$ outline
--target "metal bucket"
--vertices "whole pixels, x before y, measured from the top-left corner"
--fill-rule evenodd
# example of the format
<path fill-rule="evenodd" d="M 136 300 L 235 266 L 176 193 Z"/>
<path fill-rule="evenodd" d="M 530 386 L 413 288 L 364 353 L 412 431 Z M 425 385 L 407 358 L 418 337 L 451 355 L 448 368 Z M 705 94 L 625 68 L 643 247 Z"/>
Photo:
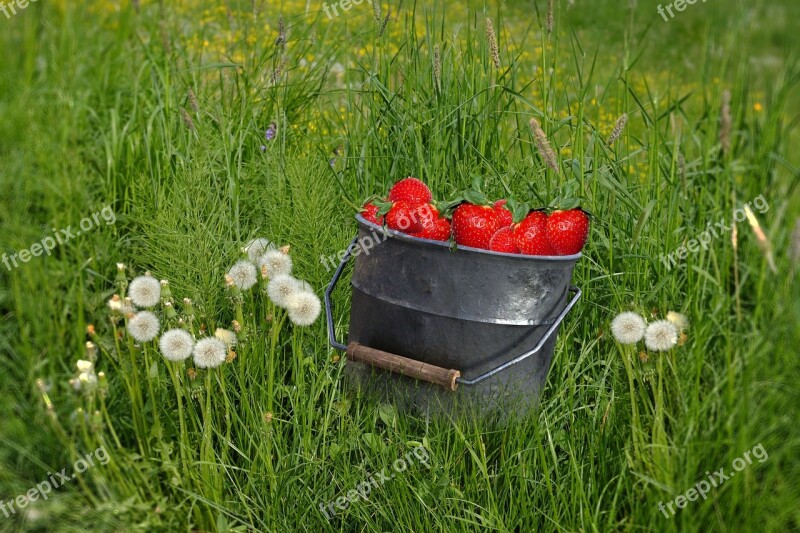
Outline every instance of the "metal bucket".
<path fill-rule="evenodd" d="M 582 255 L 539 257 L 492 252 L 465 247 L 453 251 L 448 243 L 419 239 L 372 224 L 358 215 L 359 234 L 354 238 L 325 293 L 329 338 L 332 346 L 349 354 L 345 374 L 348 380 L 404 408 L 424 412 L 476 412 L 482 414 L 523 415 L 535 407 L 549 369 L 559 325 L 580 296 L 581 290 L 569 286 L 575 264 Z M 357 256 L 352 279 L 352 303 L 348 346 L 336 341 L 331 308 L 331 294 L 351 256 Z"/>

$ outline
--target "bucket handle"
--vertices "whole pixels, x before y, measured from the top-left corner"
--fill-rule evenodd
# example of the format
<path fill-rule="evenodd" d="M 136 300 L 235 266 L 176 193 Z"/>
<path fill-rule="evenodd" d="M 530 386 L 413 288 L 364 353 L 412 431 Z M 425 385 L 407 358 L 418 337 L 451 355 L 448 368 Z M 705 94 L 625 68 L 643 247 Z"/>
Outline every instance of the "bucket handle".
<path fill-rule="evenodd" d="M 444 387 L 455 392 L 458 384 L 473 386 L 538 353 L 554 333 L 581 296 L 582 292 L 578 287 L 572 286 L 567 290 L 574 294 L 563 310 L 550 326 L 534 348 L 472 379 L 464 379 L 458 370 L 447 369 L 371 348 L 352 342 L 348 346 L 337 341 L 334 328 L 331 299 L 331 295 L 336 286 L 351 255 L 351 251 L 356 244 L 359 235 L 356 235 L 348 246 L 345 255 L 334 273 L 333 277 L 325 292 L 324 297 L 329 341 L 332 347 L 345 352 L 350 360 L 357 361 Z"/>

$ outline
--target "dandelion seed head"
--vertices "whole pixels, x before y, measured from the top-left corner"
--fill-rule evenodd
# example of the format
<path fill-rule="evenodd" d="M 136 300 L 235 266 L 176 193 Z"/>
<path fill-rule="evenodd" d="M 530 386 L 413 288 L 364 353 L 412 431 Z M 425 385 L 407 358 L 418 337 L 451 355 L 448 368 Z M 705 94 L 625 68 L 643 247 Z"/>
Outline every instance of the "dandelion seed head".
<path fill-rule="evenodd" d="M 241 290 L 248 290 L 256 284 L 257 280 L 257 273 L 255 265 L 248 261 L 239 261 L 231 267 L 228 274 L 234 285 Z"/>
<path fill-rule="evenodd" d="M 160 327 L 159 319 L 152 313 L 148 311 L 140 311 L 134 315 L 129 319 L 127 328 L 130 335 L 138 342 L 148 342 L 154 339 L 158 334 Z"/>
<path fill-rule="evenodd" d="M 136 306 L 143 308 L 150 308 L 155 306 L 160 302 L 161 290 L 161 285 L 159 281 L 151 276 L 146 275 L 134 278 L 131 282 L 128 288 L 128 293 L 131 300 Z"/>
<path fill-rule="evenodd" d="M 268 284 L 267 289 L 268 295 L 274 304 L 283 308 L 287 307 L 290 297 L 299 291 L 299 282 L 294 278 L 288 275 L 280 275 L 272 278 Z"/>
<path fill-rule="evenodd" d="M 258 238 L 251 241 L 244 249 L 252 263 L 256 264 L 259 260 L 267 251 L 276 249 L 275 245 L 265 238 Z"/>
<path fill-rule="evenodd" d="M 193 352 L 194 354 L 193 359 L 197 367 L 202 368 L 215 368 L 224 363 L 227 356 L 227 349 L 224 342 L 217 338 L 213 337 L 207 337 L 198 341 L 195 346 Z"/>
<path fill-rule="evenodd" d="M 615 317 L 611 324 L 611 328 L 612 334 L 616 340 L 622 344 L 634 344 L 640 341 L 645 334 L 646 326 L 646 322 L 639 314 L 631 312 L 623 312 Z"/>
<path fill-rule="evenodd" d="M 649 325 L 645 333 L 645 343 L 648 349 L 652 351 L 667 351 L 676 345 L 678 338 L 678 331 L 675 325 L 671 322 L 667 320 L 659 320 Z"/>
<path fill-rule="evenodd" d="M 266 266 L 267 274 L 270 278 L 273 278 L 282 275 L 289 275 L 292 269 L 293 263 L 290 255 L 279 250 L 268 250 L 259 261 L 259 265 L 262 269 Z"/>
<path fill-rule="evenodd" d="M 321 311 L 321 303 L 319 298 L 313 293 L 304 291 L 299 291 L 289 297 L 287 304 L 288 315 L 293 324 L 300 326 L 308 326 L 314 323 L 318 317 Z"/>
<path fill-rule="evenodd" d="M 164 358 L 170 361 L 182 361 L 191 356 L 194 346 L 194 340 L 190 333 L 182 329 L 171 329 L 163 334 L 160 338 L 159 343 L 160 350 Z"/>

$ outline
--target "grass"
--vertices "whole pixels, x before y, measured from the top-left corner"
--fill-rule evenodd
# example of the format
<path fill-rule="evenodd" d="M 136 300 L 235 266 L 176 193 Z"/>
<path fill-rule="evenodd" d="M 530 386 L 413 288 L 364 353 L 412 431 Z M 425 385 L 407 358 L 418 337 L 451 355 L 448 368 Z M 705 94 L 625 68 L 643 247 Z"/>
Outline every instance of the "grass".
<path fill-rule="evenodd" d="M 5 503 L 102 446 L 111 458 L 0 522 L 1 530 L 527 531 L 618 530 L 790 530 L 800 527 L 796 419 L 800 304 L 790 234 L 800 212 L 796 91 L 800 74 L 792 25 L 798 7 L 790 2 L 698 3 L 667 24 L 649 7 L 632 8 L 623 2 L 557 2 L 553 33 L 546 32 L 547 3 L 393 5 L 386 27 L 365 3 L 332 21 L 297 0 L 277 8 L 236 1 L 221 8 L 202 2 L 133 5 L 40 3 L 3 22 L 0 96 L 1 251 L 10 255 L 110 205 L 116 216 L 43 256 L 0 273 L 3 423 L 0 427 L 0 497 Z M 539 412 L 513 423 L 417 418 L 349 391 L 340 380 L 344 362 L 327 346 L 324 319 L 307 328 L 293 327 L 259 288 L 240 295 L 225 288 L 223 275 L 253 236 L 291 245 L 295 273 L 321 291 L 331 275 L 319 260 L 346 247 L 355 230 L 353 213 L 362 200 L 410 173 L 426 180 L 440 199 L 464 187 L 479 173 L 493 196 L 517 195 L 546 206 L 566 179 L 576 179 L 583 206 L 594 214 L 590 240 L 572 280 L 585 294 L 562 328 Z M 169 282 L 180 317 L 188 315 L 182 298 L 193 300 L 195 334 L 239 321 L 246 333 L 234 360 L 211 372 L 167 363 L 153 342 L 136 346 L 110 319 L 106 303 L 118 289 L 117 262 L 126 263 L 128 279 L 147 270 Z M 677 310 L 690 318 L 686 342 L 662 356 L 617 344 L 609 334 L 610 319 L 627 309 L 655 319 Z M 754 212 L 774 254 L 774 272 L 756 234 L 746 220 L 670 270 L 659 259 L 761 195 L 770 207 Z M 328 522 L 318 507 L 340 497 L 421 444 L 430 456 L 430 469 L 418 461 Z M 658 508 L 760 444 L 769 455 L 668 519 Z M 100 347 L 96 364 L 107 380 L 93 393 L 75 393 L 69 383 L 90 339 Z M 537 117 L 558 156 L 558 172 L 546 167 L 527 124 Z M 341 339 L 348 327 L 348 291 L 336 291 L 336 329 Z M 500 68 L 494 66 L 485 36 L 485 17 L 491 17 L 500 43 Z M 724 91 L 730 91 L 730 150 L 721 146 Z M 613 145 L 605 142 L 623 112 L 630 120 Z M 279 13 L 287 30 L 285 46 L 279 40 Z M 264 139 L 270 122 L 277 126 L 275 139 Z"/>

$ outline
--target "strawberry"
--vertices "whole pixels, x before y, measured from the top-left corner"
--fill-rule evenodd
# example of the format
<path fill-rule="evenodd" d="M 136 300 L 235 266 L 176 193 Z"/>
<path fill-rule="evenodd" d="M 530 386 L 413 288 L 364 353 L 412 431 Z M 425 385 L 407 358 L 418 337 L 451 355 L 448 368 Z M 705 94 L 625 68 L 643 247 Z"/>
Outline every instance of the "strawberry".
<path fill-rule="evenodd" d="M 512 230 L 515 244 L 523 254 L 530 255 L 545 256 L 556 255 L 548 239 L 548 218 L 545 212 L 539 211 L 532 211 L 520 223 L 513 225 Z"/>
<path fill-rule="evenodd" d="M 512 229 L 509 225 L 498 230 L 491 239 L 489 245 L 489 250 L 499 252 L 519 254 L 520 252 L 514 241 Z"/>
<path fill-rule="evenodd" d="M 432 204 L 422 204 L 413 209 L 413 214 L 415 222 L 418 222 L 422 229 L 422 230 L 432 228 L 438 218 L 439 218 L 440 214 L 437 208 Z"/>
<path fill-rule="evenodd" d="M 499 227 L 497 216 L 492 207 L 465 202 L 459 205 L 453 213 L 452 222 L 454 236 L 457 244 L 477 248 L 488 249 L 490 240 Z"/>
<path fill-rule="evenodd" d="M 589 228 L 589 219 L 586 213 L 579 209 L 569 209 L 571 210 L 554 211 L 549 217 L 547 221 L 547 229 L 548 239 L 554 251 L 558 255 L 571 255 L 579 253 L 581 251 L 587 240 Z"/>
<path fill-rule="evenodd" d="M 431 202 L 432 196 L 430 189 L 419 179 L 412 177 L 408 177 L 397 182 L 390 190 L 388 200 L 391 202 L 406 201 L 413 207 L 423 204 L 427 204 Z"/>
<path fill-rule="evenodd" d="M 419 232 L 409 233 L 413 236 L 433 240 L 445 241 L 449 239 L 451 230 L 450 223 L 446 218 L 441 217 L 437 208 L 431 204 L 423 204 L 414 209 L 414 214 L 422 229 Z"/>
<path fill-rule="evenodd" d="M 420 223 L 420 217 L 417 213 L 415 207 L 411 205 L 406 201 L 401 200 L 393 203 L 385 217 L 387 226 L 391 229 L 405 233 L 415 233 L 422 230 L 422 226 Z"/>
<path fill-rule="evenodd" d="M 375 224 L 379 225 L 383 225 L 383 221 L 384 217 L 378 215 L 379 208 L 375 204 L 371 202 L 367 202 L 363 207 L 361 213 L 364 219 Z"/>
<path fill-rule="evenodd" d="M 446 218 L 440 217 L 431 221 L 429 225 L 425 225 L 422 231 L 410 234 L 415 237 L 439 241 L 445 241 L 449 240 L 451 233 L 451 224 Z"/>
<path fill-rule="evenodd" d="M 493 208 L 497 216 L 500 227 L 504 227 L 509 226 L 513 223 L 513 215 L 511 211 L 506 207 L 507 200 L 502 199 L 494 202 Z"/>

